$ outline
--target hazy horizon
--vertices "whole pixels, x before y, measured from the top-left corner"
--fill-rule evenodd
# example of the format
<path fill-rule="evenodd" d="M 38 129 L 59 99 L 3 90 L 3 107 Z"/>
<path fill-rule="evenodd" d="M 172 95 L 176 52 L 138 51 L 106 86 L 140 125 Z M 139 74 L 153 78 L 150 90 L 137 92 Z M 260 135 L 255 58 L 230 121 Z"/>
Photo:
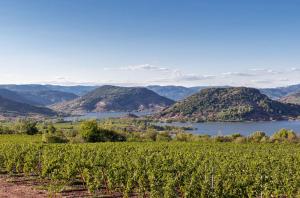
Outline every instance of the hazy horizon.
<path fill-rule="evenodd" d="M 35 1 L 10 0 L 0 2 L 0 12 L 2 16 L 0 20 L 0 84 L 25 84 L 96 85 L 107 84 L 130 85 L 165 85 L 198 86 L 242 86 L 262 88 L 269 87 L 280 87 L 300 83 L 300 38 L 300 13 L 298 9 L 300 2 L 288 1 L 255 0 L 247 2 L 231 0 L 225 2 L 188 0 L 183 2 L 138 0 L 126 1 L 67 0 Z"/>

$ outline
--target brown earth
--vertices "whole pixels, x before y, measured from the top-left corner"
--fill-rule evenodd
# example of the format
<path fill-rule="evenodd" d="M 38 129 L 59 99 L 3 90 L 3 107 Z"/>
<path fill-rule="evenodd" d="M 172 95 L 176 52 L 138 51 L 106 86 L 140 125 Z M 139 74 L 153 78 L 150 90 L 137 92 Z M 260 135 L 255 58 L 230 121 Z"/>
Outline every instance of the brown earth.
<path fill-rule="evenodd" d="M 15 182 L 11 182 L 7 180 L 8 179 L 4 177 L 0 177 L 0 197 L 3 198 L 44 198 L 48 197 L 48 195 L 47 191 L 34 189 L 32 186 L 25 185 L 25 183 L 21 182 L 22 183 Z"/>
<path fill-rule="evenodd" d="M 74 198 L 91 197 L 114 198 L 120 198 L 123 196 L 119 193 L 108 193 L 104 191 L 99 192 L 93 195 L 88 192 L 83 186 L 73 186 L 68 189 L 66 189 L 59 193 L 50 193 L 49 191 L 45 190 L 49 184 L 46 180 L 40 180 L 36 178 L 25 177 L 20 175 L 16 176 L 0 175 L 0 198 L 45 198 L 49 197 L 54 198 Z M 139 197 L 135 194 L 133 194 L 128 197 L 134 198 Z"/>

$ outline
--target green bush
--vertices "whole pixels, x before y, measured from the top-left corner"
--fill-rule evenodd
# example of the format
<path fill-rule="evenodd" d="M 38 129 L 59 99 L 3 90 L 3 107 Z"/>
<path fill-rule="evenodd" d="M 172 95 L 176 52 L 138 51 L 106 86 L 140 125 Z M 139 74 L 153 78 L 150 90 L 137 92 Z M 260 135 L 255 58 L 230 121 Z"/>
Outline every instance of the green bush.
<path fill-rule="evenodd" d="M 149 131 L 142 133 L 142 134 L 141 138 L 145 141 L 156 141 L 157 136 L 157 132 L 153 131 L 154 130 L 149 130 Z"/>
<path fill-rule="evenodd" d="M 38 133 L 39 132 L 37 126 L 37 122 L 35 121 L 30 120 L 26 119 L 21 119 L 23 120 L 18 120 L 15 125 L 15 129 L 17 133 L 20 133 L 30 135 L 34 135 Z"/>
<path fill-rule="evenodd" d="M 266 136 L 265 132 L 259 131 L 255 131 L 257 132 L 253 132 L 252 135 L 251 133 L 248 139 L 250 140 L 248 141 L 257 142 L 261 142 L 264 138 L 265 140 L 267 136 Z"/>
<path fill-rule="evenodd" d="M 171 141 L 172 139 L 171 134 L 170 136 L 169 132 L 161 132 L 159 133 L 158 133 L 156 137 L 156 141 Z"/>
<path fill-rule="evenodd" d="M 272 135 L 272 139 L 276 141 L 293 141 L 297 140 L 297 136 L 295 132 L 292 130 L 284 129 L 282 129 L 276 132 Z"/>
<path fill-rule="evenodd" d="M 98 127 L 98 124 L 96 120 L 92 120 L 88 121 L 85 121 L 81 123 L 79 132 L 82 138 L 87 142 L 103 142 L 110 141 L 114 142 L 121 141 L 126 141 L 126 140 L 125 136 L 122 135 L 117 133 L 114 131 L 101 128 Z"/>
<path fill-rule="evenodd" d="M 64 137 L 59 135 L 44 133 L 42 136 L 42 142 L 47 143 L 66 143 L 69 141 Z"/>

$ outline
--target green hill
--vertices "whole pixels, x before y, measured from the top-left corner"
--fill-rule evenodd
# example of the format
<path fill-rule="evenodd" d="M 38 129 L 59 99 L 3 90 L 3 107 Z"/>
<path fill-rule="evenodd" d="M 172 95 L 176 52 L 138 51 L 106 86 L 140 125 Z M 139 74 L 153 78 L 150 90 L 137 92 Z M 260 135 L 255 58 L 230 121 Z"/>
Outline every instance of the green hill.
<path fill-rule="evenodd" d="M 174 103 L 173 101 L 167 98 L 160 96 L 154 92 L 149 90 L 145 88 L 137 87 L 122 87 L 106 85 L 98 88 L 88 93 L 81 97 L 74 100 L 58 104 L 52 106 L 52 108 L 58 111 L 74 114 L 83 114 L 89 112 L 94 112 L 117 111 L 129 111 L 142 110 L 157 109 L 164 108 Z"/>
<path fill-rule="evenodd" d="M 230 121 L 263 120 L 275 120 L 284 119 L 290 117 L 296 117 L 300 115 L 300 105 L 285 104 L 269 99 L 265 94 L 261 94 L 259 90 L 252 88 L 238 87 L 236 88 L 211 88 L 205 89 L 189 97 L 182 101 L 176 103 L 172 106 L 162 111 L 160 114 L 156 115 L 157 118 L 179 120 L 208 121 Z"/>

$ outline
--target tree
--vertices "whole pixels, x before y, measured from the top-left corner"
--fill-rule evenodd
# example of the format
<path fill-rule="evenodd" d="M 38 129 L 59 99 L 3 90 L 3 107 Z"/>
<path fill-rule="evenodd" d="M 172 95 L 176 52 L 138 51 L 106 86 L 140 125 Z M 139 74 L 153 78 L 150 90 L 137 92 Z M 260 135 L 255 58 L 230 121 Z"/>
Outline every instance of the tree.
<path fill-rule="evenodd" d="M 16 124 L 15 125 L 16 132 L 30 135 L 34 135 L 38 133 L 39 132 L 37 126 L 37 122 L 35 121 L 30 120 L 26 119 L 21 119 L 23 120 L 18 120 Z"/>
<path fill-rule="evenodd" d="M 96 120 L 86 120 L 88 121 L 84 121 L 81 123 L 79 132 L 83 139 L 84 139 L 89 142 L 95 134 L 97 134 L 98 129 L 98 125 Z"/>
<path fill-rule="evenodd" d="M 98 127 L 98 124 L 96 120 L 92 120 L 88 121 L 85 121 L 81 123 L 79 132 L 81 136 L 85 141 L 90 142 L 96 142 L 115 141 L 125 141 L 126 139 L 125 137 L 119 134 L 114 131 L 101 128 Z"/>

